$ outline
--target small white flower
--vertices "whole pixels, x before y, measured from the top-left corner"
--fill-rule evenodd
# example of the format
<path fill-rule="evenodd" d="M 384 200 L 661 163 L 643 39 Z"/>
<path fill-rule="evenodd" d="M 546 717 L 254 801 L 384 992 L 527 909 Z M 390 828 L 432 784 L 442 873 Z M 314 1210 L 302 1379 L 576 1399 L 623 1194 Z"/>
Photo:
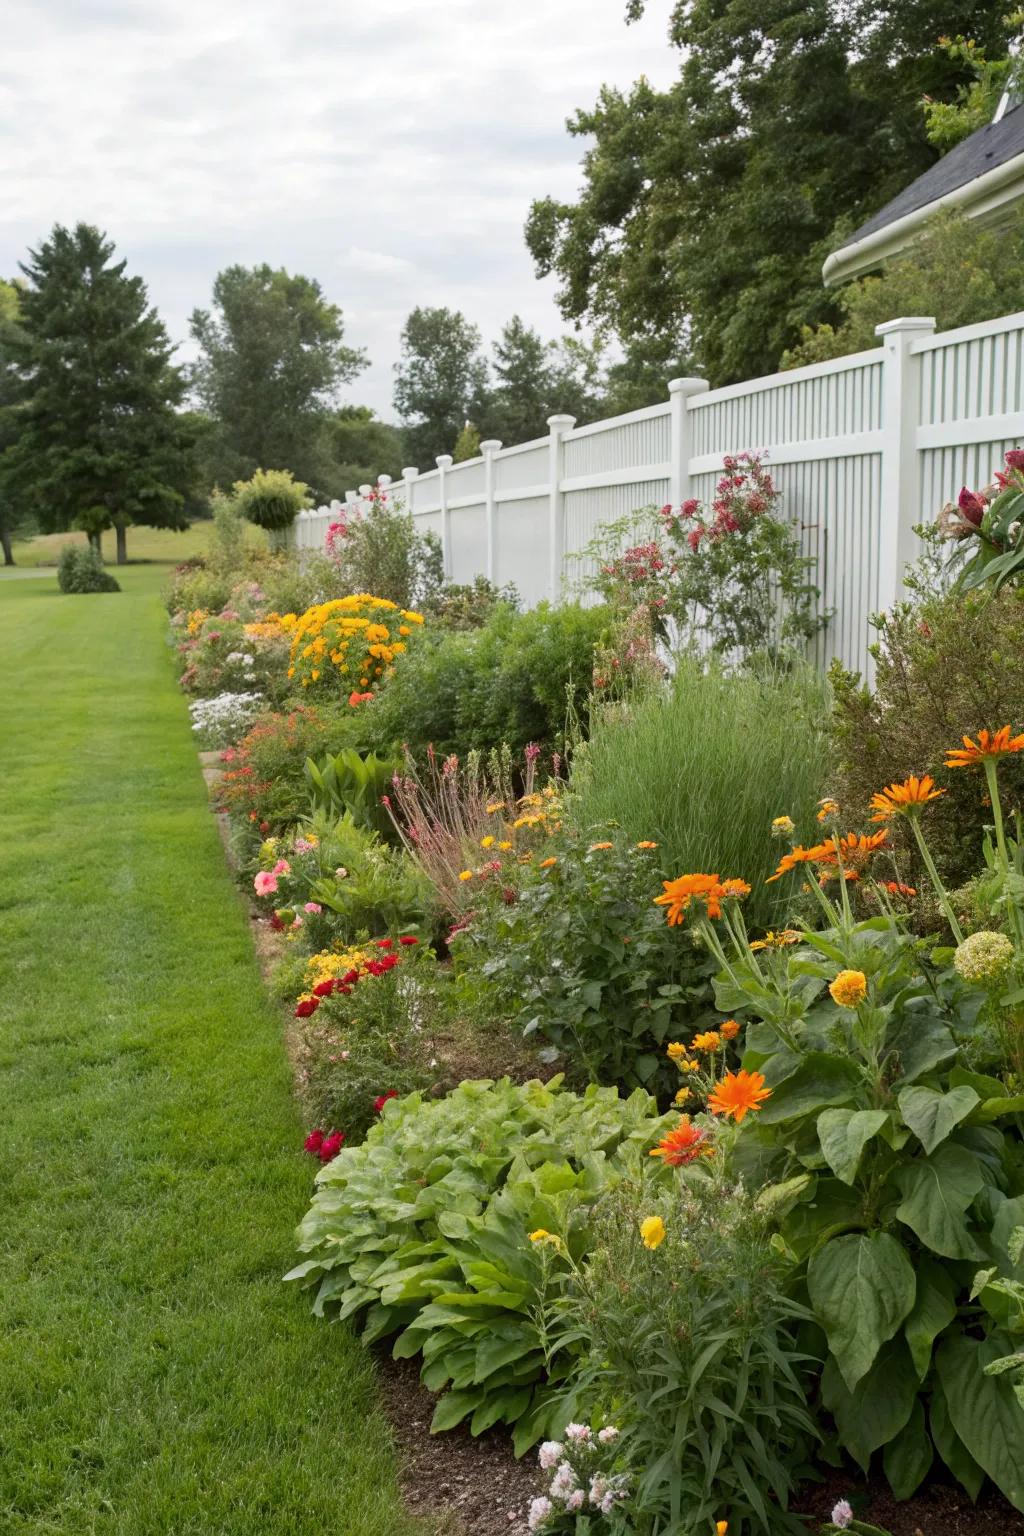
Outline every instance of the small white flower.
<path fill-rule="evenodd" d="M 576 1512 L 584 1507 L 586 1500 L 586 1495 L 582 1489 L 578 1488 L 571 1493 L 566 1501 L 566 1509 L 571 1512 Z"/>
<path fill-rule="evenodd" d="M 619 1436 L 620 1432 L 617 1427 L 609 1425 L 600 1430 L 598 1434 L 598 1439 L 601 1444 L 609 1444 L 615 1441 Z"/>
<path fill-rule="evenodd" d="M 567 1461 L 562 1461 L 558 1467 L 552 1480 L 549 1491 L 553 1499 L 557 1498 L 564 1501 L 577 1487 L 577 1480 L 575 1472 L 571 1464 Z"/>
<path fill-rule="evenodd" d="M 854 1519 L 854 1512 L 848 1501 L 842 1499 L 834 1507 L 831 1514 L 831 1522 L 840 1529 L 847 1529 Z"/>
<path fill-rule="evenodd" d="M 549 1470 L 557 1466 L 562 1457 L 563 1448 L 561 1442 L 555 1441 L 546 1441 L 541 1444 L 538 1454 L 539 1463 L 542 1469 Z"/>
<path fill-rule="evenodd" d="M 589 1426 L 581 1423 L 571 1423 L 566 1426 L 565 1435 L 566 1439 L 576 1442 L 585 1442 L 590 1440 L 592 1432 Z"/>
<path fill-rule="evenodd" d="M 552 1512 L 553 1506 L 550 1499 L 542 1496 L 534 1499 L 531 1503 L 528 1516 L 528 1526 L 531 1532 L 537 1530 Z"/>
<path fill-rule="evenodd" d="M 589 1498 L 592 1504 L 599 1507 L 608 1491 L 609 1486 L 606 1478 L 602 1474 L 597 1474 L 592 1479 L 589 1490 Z"/>

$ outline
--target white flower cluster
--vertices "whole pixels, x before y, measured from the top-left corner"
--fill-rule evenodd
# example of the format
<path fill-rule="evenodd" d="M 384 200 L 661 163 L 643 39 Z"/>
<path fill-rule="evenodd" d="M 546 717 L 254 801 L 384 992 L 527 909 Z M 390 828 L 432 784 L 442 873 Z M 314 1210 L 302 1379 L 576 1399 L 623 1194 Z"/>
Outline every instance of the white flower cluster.
<path fill-rule="evenodd" d="M 572 1423 L 566 1426 L 564 1442 L 547 1440 L 540 1447 L 538 1457 L 541 1469 L 554 1472 L 547 1495 L 535 1498 L 530 1505 L 527 1522 L 530 1531 L 540 1530 L 552 1515 L 582 1512 L 587 1506 L 607 1516 L 627 1497 L 625 1477 L 620 1474 L 613 1474 L 601 1466 L 603 1450 L 614 1445 L 620 1434 L 615 1426 L 606 1426 L 595 1435 L 587 1424 Z"/>
<path fill-rule="evenodd" d="M 194 732 L 207 739 L 214 739 L 218 744 L 231 741 L 237 738 L 264 706 L 263 696 L 256 692 L 224 692 L 214 697 L 196 700 L 189 705 Z"/>

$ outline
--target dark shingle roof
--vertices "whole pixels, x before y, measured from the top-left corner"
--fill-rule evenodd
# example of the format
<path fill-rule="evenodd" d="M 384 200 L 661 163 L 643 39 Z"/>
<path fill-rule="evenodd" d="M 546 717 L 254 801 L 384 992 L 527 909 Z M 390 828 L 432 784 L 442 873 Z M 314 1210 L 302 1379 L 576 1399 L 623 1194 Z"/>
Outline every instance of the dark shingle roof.
<path fill-rule="evenodd" d="M 925 172 L 855 231 L 844 244 L 849 245 L 920 209 L 1024 152 L 1024 105 L 1016 105 L 1000 121 L 987 124 L 973 133 Z"/>

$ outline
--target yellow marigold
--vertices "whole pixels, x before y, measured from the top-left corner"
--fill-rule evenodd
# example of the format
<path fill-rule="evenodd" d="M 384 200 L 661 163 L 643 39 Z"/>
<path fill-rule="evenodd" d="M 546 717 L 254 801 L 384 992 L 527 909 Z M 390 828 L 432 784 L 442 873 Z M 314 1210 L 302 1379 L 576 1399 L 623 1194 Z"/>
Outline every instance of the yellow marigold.
<path fill-rule="evenodd" d="M 696 1035 L 691 1043 L 690 1049 L 705 1052 L 716 1052 L 721 1048 L 722 1040 L 719 1031 L 707 1031 Z"/>
<path fill-rule="evenodd" d="M 788 928 L 777 932 L 769 930 L 762 939 L 751 942 L 749 947 L 753 953 L 769 948 L 778 948 L 797 943 L 802 939 L 801 931 Z"/>
<path fill-rule="evenodd" d="M 791 835 L 795 830 L 795 824 L 791 817 L 787 815 L 782 815 L 773 819 L 771 824 L 772 834 L 779 837 L 785 837 Z"/>
<path fill-rule="evenodd" d="M 463 870 L 459 873 L 458 878 L 462 883 L 470 880 L 473 878 L 473 870 Z"/>
<path fill-rule="evenodd" d="M 492 835 L 488 835 L 480 840 L 480 845 L 482 849 L 487 849 L 493 846 L 495 842 L 495 837 Z"/>
<path fill-rule="evenodd" d="M 666 1052 L 667 1056 L 673 1061 L 677 1061 L 686 1057 L 688 1053 L 688 1047 L 681 1042 L 672 1042 L 667 1045 Z"/>
<path fill-rule="evenodd" d="M 681 1086 L 674 1096 L 673 1103 L 681 1107 L 687 1103 L 691 1096 L 691 1092 L 686 1086 Z"/>
<path fill-rule="evenodd" d="M 978 732 L 977 742 L 967 736 L 963 736 L 964 748 L 947 751 L 946 758 L 946 767 L 969 767 L 978 765 L 986 759 L 994 759 L 1024 750 L 1024 734 L 1012 736 L 1010 724 L 993 732 L 983 729 Z"/>
<path fill-rule="evenodd" d="M 925 804 L 938 798 L 947 791 L 935 788 L 934 779 L 928 775 L 920 777 L 912 775 L 901 783 L 894 783 L 871 796 L 870 806 L 873 812 L 871 819 L 875 823 L 886 821 L 895 815 L 917 815 Z"/>
<path fill-rule="evenodd" d="M 838 1006 L 854 1009 L 865 998 L 867 991 L 867 981 L 863 971 L 847 969 L 840 972 L 829 986 L 829 993 Z"/>
<path fill-rule="evenodd" d="M 497 813 L 505 809 L 505 802 L 494 802 L 486 806 L 486 813 L 489 815 Z"/>
<path fill-rule="evenodd" d="M 666 1229 L 663 1219 L 659 1216 L 653 1216 L 644 1219 L 640 1224 L 639 1230 L 645 1248 L 652 1251 L 658 1248 L 665 1239 L 666 1235 Z"/>
<path fill-rule="evenodd" d="M 497 844 L 499 851 L 510 851 L 513 847 L 512 841 L 508 840 L 502 840 Z"/>
<path fill-rule="evenodd" d="M 739 1035 L 741 1027 L 738 1021 L 734 1019 L 730 1019 L 723 1022 L 719 1028 L 719 1032 L 724 1040 L 733 1040 Z"/>
<path fill-rule="evenodd" d="M 545 1243 L 560 1249 L 562 1245 L 561 1238 L 556 1234 L 550 1232 L 542 1228 L 540 1228 L 529 1234 L 529 1241 L 536 1244 L 541 1243 Z"/>

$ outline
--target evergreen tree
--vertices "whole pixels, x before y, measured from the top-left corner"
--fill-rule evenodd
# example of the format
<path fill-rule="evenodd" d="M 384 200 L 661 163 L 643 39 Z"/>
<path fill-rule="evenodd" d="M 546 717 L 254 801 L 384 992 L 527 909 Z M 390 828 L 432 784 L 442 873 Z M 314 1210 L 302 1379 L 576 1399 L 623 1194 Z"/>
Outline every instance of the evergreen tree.
<path fill-rule="evenodd" d="M 133 523 L 172 528 L 186 526 L 185 498 L 191 488 L 193 431 L 176 411 L 185 391 L 182 373 L 171 363 L 172 347 L 141 278 L 126 276 L 124 261 L 114 262 L 114 247 L 96 227 L 79 223 L 72 231 L 59 225 L 22 268 L 28 284 L 21 290 L 18 323 L 8 335 L 7 348 L 16 369 L 13 410 L 14 440 L 0 460 L 4 494 L 34 514 L 45 532 L 84 527 L 97 549 L 103 528 L 115 527 L 119 564 L 126 560 L 126 528 Z"/>
<path fill-rule="evenodd" d="M 479 430 L 472 421 L 467 420 L 459 434 L 452 450 L 453 463 L 462 463 L 480 456 L 481 450 L 481 435 Z"/>
<path fill-rule="evenodd" d="M 437 456 L 450 452 L 467 419 L 482 421 L 486 414 L 487 366 L 480 354 L 480 331 L 457 310 L 420 307 L 409 314 L 401 337 L 402 355 L 395 367 L 394 403 L 403 425 L 406 464 L 429 470 L 434 467 Z"/>
<path fill-rule="evenodd" d="M 337 403 L 337 391 L 367 365 L 365 354 L 344 344 L 343 312 L 325 298 L 319 282 L 266 264 L 250 269 L 237 265 L 220 272 L 214 282 L 212 309 L 194 311 L 189 324 L 201 354 L 192 371 L 192 386 L 201 406 L 218 425 L 205 459 L 209 480 L 225 485 L 250 477 L 257 468 L 288 469 L 324 495 L 317 472 L 322 466 L 322 436 L 326 416 Z"/>
<path fill-rule="evenodd" d="M 19 314 L 19 288 L 14 284 L 0 280 L 0 546 L 5 566 L 14 566 L 13 539 L 32 524 L 24 502 L 5 491 L 2 472 L 4 457 L 17 439 L 17 421 L 14 408 L 17 396 L 18 377 L 11 349 Z"/>

